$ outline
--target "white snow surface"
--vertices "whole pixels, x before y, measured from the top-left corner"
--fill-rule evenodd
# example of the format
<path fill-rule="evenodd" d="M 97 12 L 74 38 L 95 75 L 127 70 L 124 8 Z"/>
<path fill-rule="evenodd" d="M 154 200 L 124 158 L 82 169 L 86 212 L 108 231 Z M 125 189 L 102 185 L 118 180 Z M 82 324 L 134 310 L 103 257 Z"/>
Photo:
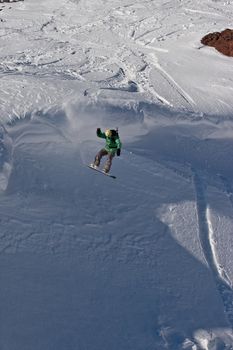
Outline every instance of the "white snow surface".
<path fill-rule="evenodd" d="M 213 48 L 201 46 L 200 40 L 205 34 L 232 27 L 233 1 L 215 0 L 72 0 L 26 0 L 13 3 L 0 3 L 0 239 L 0 350 L 233 350 L 233 103 L 233 58 L 223 56 Z M 96 137 L 96 127 L 107 128 L 118 127 L 123 145 L 121 156 L 114 158 L 111 173 L 117 176 L 115 180 L 93 171 L 87 167 L 104 142 Z"/>

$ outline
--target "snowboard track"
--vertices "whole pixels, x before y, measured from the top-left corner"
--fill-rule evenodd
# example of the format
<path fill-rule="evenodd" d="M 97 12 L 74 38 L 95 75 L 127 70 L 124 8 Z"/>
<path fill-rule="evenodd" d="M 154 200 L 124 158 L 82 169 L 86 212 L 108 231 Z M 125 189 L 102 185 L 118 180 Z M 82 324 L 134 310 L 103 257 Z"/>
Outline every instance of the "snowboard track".
<path fill-rule="evenodd" d="M 233 326 L 233 291 L 229 280 L 223 268 L 219 263 L 217 257 L 217 248 L 214 242 L 212 235 L 213 233 L 210 219 L 208 214 L 209 212 L 208 204 L 206 200 L 205 189 L 206 185 L 200 174 L 196 169 L 192 169 L 193 173 L 193 180 L 195 188 L 196 196 L 196 200 L 197 212 L 199 227 L 199 237 L 203 252 L 207 263 L 211 271 L 218 291 L 222 300 L 225 313 L 227 317 L 229 323 L 232 328 Z"/>

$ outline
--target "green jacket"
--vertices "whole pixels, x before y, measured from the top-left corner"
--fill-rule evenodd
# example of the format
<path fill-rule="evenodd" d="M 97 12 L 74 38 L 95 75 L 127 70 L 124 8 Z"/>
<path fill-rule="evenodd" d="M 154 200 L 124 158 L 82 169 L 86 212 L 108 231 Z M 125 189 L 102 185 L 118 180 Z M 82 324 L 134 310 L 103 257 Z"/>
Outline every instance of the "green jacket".
<path fill-rule="evenodd" d="M 107 137 L 104 132 L 103 133 L 100 129 L 99 133 L 97 130 L 97 135 L 98 137 L 106 139 L 105 149 L 109 152 L 114 153 L 118 150 L 116 149 L 121 149 L 122 144 L 121 143 L 120 139 L 118 135 L 111 137 Z"/>

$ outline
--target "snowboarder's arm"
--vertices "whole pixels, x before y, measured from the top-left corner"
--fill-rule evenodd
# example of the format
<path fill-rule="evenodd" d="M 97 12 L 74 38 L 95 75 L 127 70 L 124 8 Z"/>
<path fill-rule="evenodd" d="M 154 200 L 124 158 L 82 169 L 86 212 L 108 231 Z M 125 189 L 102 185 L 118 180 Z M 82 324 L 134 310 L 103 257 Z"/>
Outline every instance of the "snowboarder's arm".
<path fill-rule="evenodd" d="M 116 139 L 117 149 L 121 149 L 122 145 L 121 140 L 120 142 L 120 138 L 118 138 Z"/>
<path fill-rule="evenodd" d="M 121 152 L 121 148 L 122 146 L 121 142 L 119 138 L 116 139 L 117 149 L 117 153 L 116 151 L 118 157 L 119 155 L 120 157 Z"/>
<path fill-rule="evenodd" d="M 103 138 L 107 139 L 106 138 L 106 136 L 104 132 L 102 132 L 100 128 L 99 129 L 98 127 L 96 132 L 98 137 Z"/>

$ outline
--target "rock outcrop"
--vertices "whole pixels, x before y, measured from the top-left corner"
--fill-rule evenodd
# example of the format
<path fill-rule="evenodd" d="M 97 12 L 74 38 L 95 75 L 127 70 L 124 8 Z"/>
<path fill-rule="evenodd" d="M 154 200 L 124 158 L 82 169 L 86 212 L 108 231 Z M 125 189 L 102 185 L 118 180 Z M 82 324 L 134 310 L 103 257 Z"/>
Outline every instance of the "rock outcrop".
<path fill-rule="evenodd" d="M 220 52 L 225 55 L 233 57 L 233 30 L 231 29 L 226 29 L 221 32 L 216 32 L 210 33 L 205 36 L 201 39 L 201 43 L 205 45 L 207 45 L 213 47 Z"/>

